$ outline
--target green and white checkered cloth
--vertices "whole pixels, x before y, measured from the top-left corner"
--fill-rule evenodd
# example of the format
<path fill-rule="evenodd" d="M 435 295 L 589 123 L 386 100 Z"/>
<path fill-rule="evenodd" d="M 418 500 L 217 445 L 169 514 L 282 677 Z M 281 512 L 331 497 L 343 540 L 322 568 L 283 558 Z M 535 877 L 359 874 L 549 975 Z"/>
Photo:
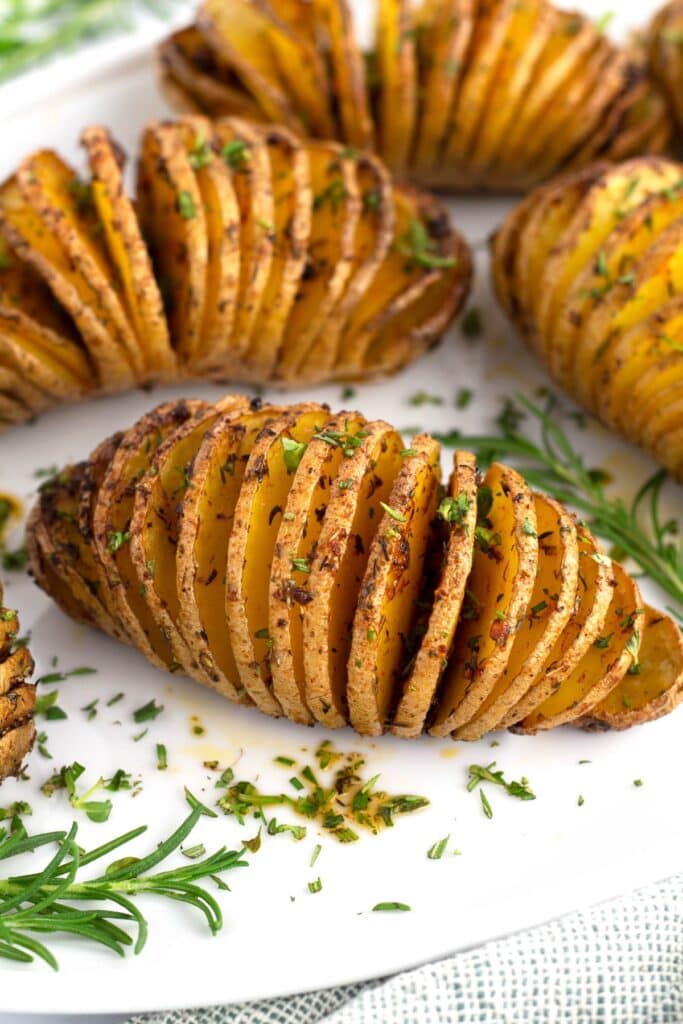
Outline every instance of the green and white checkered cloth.
<path fill-rule="evenodd" d="M 216 1008 L 165 1012 L 134 1017 L 129 1024 L 683 1024 L 683 875 L 625 897 L 587 910 L 388 979 L 266 1001 Z"/>

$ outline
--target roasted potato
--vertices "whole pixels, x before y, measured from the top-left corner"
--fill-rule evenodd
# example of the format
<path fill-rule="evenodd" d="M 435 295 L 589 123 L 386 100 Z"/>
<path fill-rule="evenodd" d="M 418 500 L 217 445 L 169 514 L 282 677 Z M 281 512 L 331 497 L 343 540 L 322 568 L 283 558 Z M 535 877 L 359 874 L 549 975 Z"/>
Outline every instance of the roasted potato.
<path fill-rule="evenodd" d="M 655 15 L 646 31 L 644 40 L 649 68 L 653 78 L 657 81 L 664 91 L 676 120 L 679 134 L 683 126 L 683 2 L 679 0 L 669 0 Z"/>
<path fill-rule="evenodd" d="M 32 748 L 36 733 L 34 718 L 36 694 L 34 685 L 27 681 L 33 671 L 33 661 L 25 643 L 18 643 L 19 625 L 16 612 L 2 606 L 3 591 L 0 585 L 0 782 L 7 777 L 18 774 L 21 769 L 23 760 Z"/>
<path fill-rule="evenodd" d="M 162 87 L 176 109 L 243 117 L 245 109 L 257 108 L 262 119 L 275 121 L 318 138 L 333 138 L 350 147 L 375 148 L 391 169 L 422 185 L 454 191 L 525 191 L 558 172 L 578 169 L 599 158 L 619 161 L 635 154 L 663 152 L 674 126 L 664 93 L 679 90 L 678 111 L 683 111 L 681 42 L 672 33 L 683 22 L 680 0 L 675 0 L 653 26 L 651 75 L 640 53 L 613 45 L 588 16 L 560 9 L 550 0 L 491 0 L 485 4 L 475 0 L 373 0 L 367 13 L 377 26 L 371 50 L 362 53 L 348 0 L 313 0 L 306 4 L 277 5 L 260 0 L 203 0 L 194 25 L 169 37 L 158 50 Z"/>
<path fill-rule="evenodd" d="M 468 452 L 456 451 L 450 481 L 442 486 L 439 443 L 427 435 L 414 437 L 409 448 L 390 424 L 312 404 L 278 407 L 230 396 L 213 405 L 186 400 L 164 404 L 98 447 L 84 463 L 64 469 L 44 490 L 28 521 L 30 563 L 39 584 L 68 614 L 134 644 L 151 662 L 210 686 L 230 700 L 306 725 L 351 726 L 363 734 L 430 735 L 473 740 L 505 727 L 526 735 L 564 725 L 620 729 L 668 714 L 683 698 L 683 644 L 678 626 L 670 617 L 643 606 L 635 580 L 600 550 L 595 538 L 553 499 L 532 491 L 516 471 L 495 462 L 484 475 Z"/>
<path fill-rule="evenodd" d="M 494 238 L 492 245 L 494 281 L 499 299 L 524 338 L 545 363 L 554 379 L 591 412 L 644 448 L 676 477 L 683 480 L 683 299 L 683 165 L 670 160 L 642 157 L 614 165 L 600 164 L 549 183 L 534 191 L 511 213 Z"/>
<path fill-rule="evenodd" d="M 142 136 L 135 200 L 127 193 L 123 182 L 124 154 L 104 127 L 95 125 L 81 133 L 91 176 L 82 178 L 51 150 L 35 152 L 0 188 L 0 425 L 21 422 L 54 405 L 139 386 L 190 379 L 235 380 L 286 387 L 390 374 L 417 357 L 440 338 L 465 301 L 471 278 L 470 252 L 436 199 L 409 186 L 395 186 L 386 167 L 376 157 L 330 142 L 304 139 L 285 126 L 264 125 L 235 116 L 212 121 L 197 113 L 148 125 Z M 288 46 L 302 34 L 295 7 L 285 9 L 297 30 L 278 21 L 277 38 Z"/>

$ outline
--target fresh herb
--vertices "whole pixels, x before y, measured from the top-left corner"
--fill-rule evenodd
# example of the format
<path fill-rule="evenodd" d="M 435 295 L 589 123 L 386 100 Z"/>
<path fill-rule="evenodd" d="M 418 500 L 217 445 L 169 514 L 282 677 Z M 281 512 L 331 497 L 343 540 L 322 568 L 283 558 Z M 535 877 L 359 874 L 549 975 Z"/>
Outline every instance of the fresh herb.
<path fill-rule="evenodd" d="M 372 908 L 372 912 L 409 912 L 412 908 L 407 904 L 396 901 L 388 901 L 386 902 L 382 902 L 375 904 Z"/>
<path fill-rule="evenodd" d="M 309 864 L 310 867 L 313 867 L 317 860 L 319 856 L 322 849 L 321 844 L 316 844 L 313 850 Z"/>
<path fill-rule="evenodd" d="M 386 514 L 390 516 L 393 520 L 404 525 L 407 521 L 406 517 L 401 513 L 384 502 L 380 501 L 380 505 Z"/>
<path fill-rule="evenodd" d="M 461 325 L 463 334 L 467 340 L 475 340 L 482 336 L 483 330 L 483 322 L 481 312 L 477 307 L 470 307 L 464 316 Z"/>
<path fill-rule="evenodd" d="M 189 154 L 189 162 L 194 170 L 199 170 L 206 166 L 211 162 L 213 154 L 210 145 L 206 139 L 198 136 Z"/>
<path fill-rule="evenodd" d="M 310 563 L 310 559 L 301 557 L 302 558 L 291 558 L 291 571 L 309 574 L 311 570 Z"/>
<path fill-rule="evenodd" d="M 483 789 L 479 791 L 480 793 L 480 798 L 483 812 L 485 816 L 489 819 L 493 819 L 493 811 L 491 807 L 490 803 Z"/>
<path fill-rule="evenodd" d="M 456 395 L 455 402 L 456 409 L 465 410 L 471 403 L 474 393 L 471 388 L 460 388 Z"/>
<path fill-rule="evenodd" d="M 447 836 L 433 844 L 428 851 L 427 854 L 428 859 L 433 860 L 438 860 L 442 858 L 446 850 L 450 837 L 448 834 Z"/>
<path fill-rule="evenodd" d="M 180 191 L 177 197 L 177 210 L 183 220 L 190 220 L 195 218 L 197 214 L 197 209 L 192 195 L 187 191 Z"/>
<path fill-rule="evenodd" d="M 133 712 L 134 721 L 139 724 L 140 723 L 155 719 L 158 715 L 162 713 L 164 709 L 164 705 L 157 705 L 154 698 L 150 701 Z"/>
<path fill-rule="evenodd" d="M 504 788 L 508 795 L 524 800 L 536 800 L 535 794 L 530 790 L 528 781 L 525 777 L 520 781 L 506 781 L 502 770 L 495 771 L 496 763 L 495 761 L 486 766 L 473 764 L 468 767 L 469 779 L 466 789 L 471 792 L 484 781 Z"/>
<path fill-rule="evenodd" d="M 125 544 L 129 542 L 131 536 L 129 531 L 110 531 L 107 540 L 107 545 L 110 552 L 115 553 Z"/>
<path fill-rule="evenodd" d="M 166 770 L 168 766 L 167 751 L 165 744 L 158 743 L 156 745 L 157 767 L 158 770 Z"/>
<path fill-rule="evenodd" d="M 324 189 L 313 198 L 313 210 L 319 210 L 328 201 L 333 211 L 336 212 L 338 208 L 346 198 L 347 194 L 342 177 L 334 177 Z"/>
<path fill-rule="evenodd" d="M 580 794 L 577 800 L 577 806 L 581 807 L 584 805 L 585 801 L 583 796 L 581 795 Z"/>
<path fill-rule="evenodd" d="M 109 864 L 101 874 L 87 880 L 78 880 L 79 871 L 128 844 L 146 832 L 147 826 L 140 826 L 87 852 L 77 844 L 78 825 L 74 822 L 68 833 L 61 831 L 31 835 L 0 830 L 0 862 L 57 843 L 57 850 L 43 869 L 26 875 L 13 875 L 0 881 L 0 957 L 27 964 L 38 957 L 57 970 L 59 962 L 43 940 L 47 935 L 69 934 L 102 945 L 123 956 L 130 946 L 137 955 L 145 947 L 149 925 L 134 901 L 137 894 L 148 893 L 189 904 L 203 914 L 213 935 L 222 928 L 222 912 L 214 897 L 196 883 L 206 878 L 216 879 L 225 871 L 245 866 L 244 851 L 227 851 L 224 846 L 208 857 L 177 868 L 154 872 L 155 868 L 170 857 L 191 833 L 203 814 L 213 814 L 186 790 L 191 812 L 175 831 L 143 857 L 124 856 Z M 126 925 L 135 928 L 135 939 L 126 929 Z"/>
<path fill-rule="evenodd" d="M 426 405 L 440 406 L 444 404 L 444 400 L 441 396 L 421 390 L 415 393 L 409 397 L 408 402 L 410 405 L 418 407 Z"/>
<path fill-rule="evenodd" d="M 83 811 L 91 821 L 98 823 L 108 821 L 112 808 L 111 800 L 96 801 L 91 799 L 96 792 L 105 786 L 105 781 L 101 776 L 95 784 L 79 795 L 75 784 L 85 771 L 85 767 L 76 761 L 68 766 L 64 766 L 52 776 L 40 787 L 45 796 L 51 797 L 56 791 L 63 789 L 67 791 L 70 804 L 75 809 Z"/>
<path fill-rule="evenodd" d="M 96 717 L 97 713 L 97 706 L 99 702 L 99 698 L 95 698 L 95 699 L 80 709 L 86 714 L 87 721 L 91 721 Z"/>
<path fill-rule="evenodd" d="M 448 496 L 443 498 L 439 506 L 437 513 L 438 517 L 448 523 L 453 523 L 459 526 L 463 526 L 466 522 L 470 506 L 469 498 L 465 493 L 461 493 L 455 498 Z"/>
<path fill-rule="evenodd" d="M 498 419 L 501 434 L 462 436 L 458 443 L 474 452 L 483 464 L 502 458 L 511 459 L 530 484 L 551 494 L 558 500 L 579 510 L 591 531 L 611 544 L 622 557 L 628 556 L 680 606 L 671 610 L 683 624 L 683 532 L 674 518 L 664 519 L 661 512 L 662 489 L 667 478 L 665 471 L 659 470 L 643 484 L 631 502 L 607 494 L 604 474 L 588 467 L 583 457 L 577 452 L 553 414 L 554 404 L 552 397 L 545 409 L 521 395 L 516 395 L 517 405 L 508 402 L 503 416 Z M 520 433 L 519 424 L 526 413 L 540 426 L 540 442 L 536 443 Z"/>
<path fill-rule="evenodd" d="M 298 442 L 290 438 L 282 437 L 281 441 L 285 466 L 289 473 L 294 473 L 297 469 L 306 450 L 307 446 L 305 442 Z"/>
<path fill-rule="evenodd" d="M 28 552 L 25 545 L 21 545 L 15 549 L 2 549 L 1 554 L 1 558 L 2 568 L 6 571 L 20 571 L 26 568 L 28 561 Z"/>
<path fill-rule="evenodd" d="M 316 880 L 308 883 L 308 889 L 310 893 L 314 894 L 320 892 L 322 889 L 322 882 L 319 876 Z"/>
<path fill-rule="evenodd" d="M 399 241 L 398 250 L 411 263 L 428 270 L 437 269 L 445 269 L 453 267 L 457 262 L 454 256 L 442 256 L 435 241 L 429 235 L 422 221 L 412 219 L 408 229 Z"/>
<path fill-rule="evenodd" d="M 242 170 L 251 158 L 251 153 L 247 144 L 244 140 L 238 139 L 233 139 L 222 146 L 221 155 L 224 161 L 234 170 Z"/>

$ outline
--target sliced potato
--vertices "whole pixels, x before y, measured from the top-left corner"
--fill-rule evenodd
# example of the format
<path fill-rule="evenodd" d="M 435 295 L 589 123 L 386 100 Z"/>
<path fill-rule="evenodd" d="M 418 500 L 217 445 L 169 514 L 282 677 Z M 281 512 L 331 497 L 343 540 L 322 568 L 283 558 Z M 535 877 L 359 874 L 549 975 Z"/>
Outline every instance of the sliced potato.
<path fill-rule="evenodd" d="M 0 227 L 5 239 L 19 258 L 29 264 L 45 281 L 57 300 L 71 316 L 79 331 L 84 345 L 97 369 L 97 384 L 105 390 L 120 390 L 133 384 L 133 371 L 106 325 L 95 313 L 96 301 L 88 283 L 83 278 L 81 269 L 72 265 L 61 243 L 48 229 L 23 194 L 16 176 L 7 180 L 0 188 Z"/>
<path fill-rule="evenodd" d="M 440 468 L 440 446 L 426 434 L 413 438 L 400 471 L 395 480 L 371 545 L 368 561 L 359 592 L 352 630 L 348 667 L 347 696 L 350 722 L 356 731 L 366 735 L 381 735 L 397 704 L 402 676 L 411 659 L 416 640 L 413 632 L 418 620 L 418 600 L 422 591 L 433 524 L 439 502 Z"/>
<path fill-rule="evenodd" d="M 108 592 L 107 603 L 115 609 L 115 615 L 135 645 L 154 664 L 160 667 L 175 669 L 176 663 L 171 646 L 154 617 L 140 589 L 140 583 L 131 556 L 131 521 L 134 508 L 135 488 L 150 466 L 155 453 L 169 434 L 188 420 L 201 415 L 206 409 L 205 403 L 194 401 L 180 401 L 166 403 L 144 416 L 123 435 L 101 482 L 92 511 L 92 537 L 96 556 L 102 567 L 101 578 Z"/>
<path fill-rule="evenodd" d="M 197 25 L 201 33 L 224 65 L 231 69 L 246 86 L 268 119 L 296 129 L 302 126 L 296 114 L 277 64 L 271 42 L 268 37 L 268 23 L 262 11 L 248 0 L 204 0 L 197 15 Z"/>
<path fill-rule="evenodd" d="M 216 51 L 211 49 L 195 26 L 188 26 L 173 33 L 158 46 L 157 55 L 161 88 L 173 107 L 183 113 L 206 113 L 210 118 L 234 115 L 256 121 L 264 119 L 265 115 L 258 103 L 244 88 L 229 66 L 222 62 Z"/>
<path fill-rule="evenodd" d="M 451 0 L 427 0 L 417 12 L 417 36 L 419 88 L 418 132 L 414 156 L 414 161 L 421 174 L 431 170 L 437 161 L 445 142 L 449 119 L 455 96 L 458 92 L 473 32 L 478 0 L 462 0 L 455 12 Z"/>
<path fill-rule="evenodd" d="M 255 127 L 235 118 L 226 118 L 215 123 L 214 127 L 222 157 L 232 170 L 232 178 L 240 212 L 240 273 L 239 294 L 230 348 L 233 358 L 238 360 L 250 347 L 254 327 L 263 304 L 266 286 L 271 272 L 274 249 L 273 229 L 275 220 L 272 171 L 266 139 Z"/>
<path fill-rule="evenodd" d="M 304 405 L 290 409 L 288 413 L 264 428 L 254 444 L 246 469 L 235 511 L 233 526 L 228 545 L 227 568 L 227 614 L 232 647 L 243 686 L 260 709 L 270 715 L 281 715 L 281 708 L 273 692 L 270 659 L 272 644 L 269 632 L 269 576 L 278 530 L 299 460 L 305 447 L 327 418 L 326 411 L 318 405 Z"/>
<path fill-rule="evenodd" d="M 340 356 L 339 343 L 350 318 L 366 293 L 370 290 L 383 262 L 387 258 L 394 235 L 395 213 L 392 183 L 388 172 L 382 163 L 370 154 L 359 154 L 356 163 L 358 185 L 362 203 L 362 210 L 356 226 L 353 260 L 344 294 L 328 314 L 310 351 L 308 361 L 322 379 L 331 374 L 334 366 Z"/>
<path fill-rule="evenodd" d="M 109 332 L 136 375 L 144 375 L 144 362 L 122 299 L 116 288 L 116 277 L 100 230 L 101 222 L 93 201 L 92 191 L 56 153 L 48 150 L 35 152 L 23 162 L 17 174 L 18 183 L 26 200 L 31 204 L 48 231 L 52 233 L 61 245 L 70 264 L 74 267 L 89 290 L 91 302 L 97 314 L 108 327 Z"/>
<path fill-rule="evenodd" d="M 264 131 L 270 159 L 273 187 L 273 261 L 246 360 L 251 374 L 258 379 L 268 379 L 273 376 L 289 318 L 299 294 L 300 284 L 307 264 L 311 234 L 313 195 L 310 161 L 307 149 L 292 133 L 283 128 L 273 126 Z"/>
<path fill-rule="evenodd" d="M 308 585 L 313 562 L 335 480 L 344 467 L 346 456 L 343 445 L 330 444 L 329 439 L 346 435 L 355 437 L 364 430 L 365 420 L 356 413 L 343 413 L 324 422 L 319 434 L 309 441 L 291 486 L 277 536 L 270 576 L 269 611 L 269 632 L 272 643 L 270 658 L 274 693 L 287 717 L 302 724 L 311 724 L 314 720 L 306 704 L 306 685 L 304 665 L 304 609 L 311 599 Z"/>
<path fill-rule="evenodd" d="M 413 737 L 421 733 L 445 668 L 460 614 L 473 559 L 477 510 L 477 471 L 474 456 L 467 452 L 456 451 L 447 497 L 443 499 L 439 508 L 439 519 L 446 532 L 443 545 L 433 599 L 420 643 L 413 662 L 409 664 L 391 727 L 391 732 L 402 737 Z"/>
<path fill-rule="evenodd" d="M 613 563 L 612 570 L 614 577 L 612 600 L 600 634 L 571 674 L 563 680 L 561 686 L 528 716 L 513 727 L 516 732 L 531 733 L 556 727 L 580 718 L 603 700 L 619 683 L 632 665 L 637 664 L 640 641 L 639 617 L 644 611 L 637 585 L 617 563 Z"/>
<path fill-rule="evenodd" d="M 406 167 L 411 150 L 416 126 L 417 102 L 417 70 L 415 37 L 410 0 L 377 0 L 377 30 L 376 55 L 378 79 L 378 147 L 384 158 L 390 165 L 398 170 Z"/>
<path fill-rule="evenodd" d="M 238 703 L 253 703 L 241 682 L 227 624 L 227 552 L 234 521 L 235 511 L 247 464 L 257 437 L 267 424 L 281 415 L 281 410 L 263 405 L 256 399 L 236 423 L 230 412 L 222 415 L 204 437 L 193 463 L 192 487 L 185 491 L 181 502 L 176 564 L 179 605 L 178 619 L 180 631 L 187 645 L 195 652 L 204 676 L 208 676 L 212 686 L 229 699 Z"/>
<path fill-rule="evenodd" d="M 457 739 L 475 740 L 496 729 L 499 722 L 534 683 L 574 613 L 579 582 L 579 551 L 577 529 L 571 516 L 552 498 L 535 493 L 534 498 L 538 532 L 539 558 L 535 584 L 523 622 L 515 637 L 507 666 L 477 714 L 454 734 Z"/>
<path fill-rule="evenodd" d="M 169 122 L 149 124 L 143 135 L 138 167 L 137 209 L 143 233 L 150 250 L 166 307 L 169 330 L 175 352 L 180 360 L 192 359 L 200 350 L 205 309 L 208 259 L 208 238 L 206 216 L 200 190 L 186 150 L 183 127 Z"/>
<path fill-rule="evenodd" d="M 623 729 L 659 718 L 673 710 L 683 698 L 683 633 L 672 619 L 647 606 L 638 626 L 641 636 L 638 660 L 634 662 L 618 684 L 603 701 L 592 708 L 587 718 L 575 723 L 600 728 Z"/>
<path fill-rule="evenodd" d="M 512 470 L 493 463 L 487 473 L 477 495 L 478 512 L 473 563 L 467 586 L 467 595 L 437 699 L 430 731 L 432 735 L 445 736 L 472 719 L 479 711 L 507 666 L 517 632 L 524 619 L 535 581 L 539 549 L 536 517 L 533 496 L 520 476 Z"/>
<path fill-rule="evenodd" d="M 145 355 L 146 372 L 156 379 L 166 379 L 175 370 L 175 359 L 171 348 L 161 296 L 155 279 L 149 254 L 142 238 L 134 206 L 125 190 L 122 174 L 125 156 L 106 129 L 100 126 L 90 126 L 82 132 L 81 141 L 86 150 L 91 176 L 90 186 L 93 200 L 104 232 L 108 254 L 115 269 L 128 316 L 135 332 L 138 343 Z"/>
<path fill-rule="evenodd" d="M 278 367 L 278 375 L 291 383 L 316 373 L 316 368 L 307 357 L 318 333 L 345 290 L 352 270 L 355 235 L 362 207 L 354 158 L 334 143 L 309 143 L 307 149 L 310 167 L 313 209 L 306 265 L 283 337 L 283 346 Z"/>
<path fill-rule="evenodd" d="M 331 494 L 308 580 L 309 603 L 304 606 L 303 631 L 305 691 L 306 704 L 316 720 L 330 727 L 341 727 L 347 723 L 347 678 L 352 626 L 372 541 L 382 514 L 381 502 L 388 502 L 392 487 L 403 463 L 404 444 L 399 434 L 385 423 L 377 421 L 365 425 L 360 432 L 328 437 L 329 444 L 342 448 L 345 456 Z"/>
<path fill-rule="evenodd" d="M 132 517 L 130 523 L 130 557 L 138 578 L 140 594 L 164 636 L 171 645 L 174 659 L 188 675 L 202 674 L 203 670 L 191 646 L 186 643 L 179 628 L 180 602 L 176 584 L 176 556 L 179 534 L 179 512 L 182 506 L 182 497 L 193 485 L 193 460 L 206 434 L 220 415 L 234 419 L 249 408 L 248 400 L 230 396 L 227 400 L 214 406 L 207 405 L 199 414 L 188 419 L 169 434 L 155 452 L 148 470 L 136 485 Z M 212 680 L 208 677 L 205 681 L 210 685 Z"/>
<path fill-rule="evenodd" d="M 579 528 L 579 586 L 573 614 L 547 658 L 546 662 L 526 692 L 498 723 L 497 728 L 506 728 L 526 718 L 563 687 L 565 680 L 573 675 L 602 632 L 613 595 L 613 578 L 610 560 L 599 551 L 596 541 L 583 530 Z"/>
<path fill-rule="evenodd" d="M 373 140 L 373 125 L 368 100 L 364 59 L 359 47 L 354 28 L 353 18 L 348 0 L 313 0 L 313 15 L 317 25 L 324 35 L 331 65 L 334 95 L 341 129 L 341 134 L 349 145 L 360 148 L 371 147 Z"/>
<path fill-rule="evenodd" d="M 71 371 L 59 357 L 59 353 L 63 350 L 62 339 L 47 328 L 33 321 L 19 311 L 9 310 L 0 306 L 0 361 L 26 382 L 43 392 L 50 402 L 76 401 L 86 393 L 86 387 L 82 376 Z M 87 373 L 88 365 L 86 358 L 82 358 L 81 367 L 83 374 Z M 76 348 L 70 346 L 72 355 L 81 355 Z"/>

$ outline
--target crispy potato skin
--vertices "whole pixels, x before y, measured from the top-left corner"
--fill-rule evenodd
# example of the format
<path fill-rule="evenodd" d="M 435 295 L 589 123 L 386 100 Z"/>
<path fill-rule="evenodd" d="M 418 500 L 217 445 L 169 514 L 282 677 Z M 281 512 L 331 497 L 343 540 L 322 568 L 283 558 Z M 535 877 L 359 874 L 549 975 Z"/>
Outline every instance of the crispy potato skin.
<path fill-rule="evenodd" d="M 304 725 L 347 726 L 368 735 L 435 736 L 474 740 L 507 727 L 526 735 L 566 724 L 593 729 L 623 729 L 670 713 L 683 698 L 683 641 L 673 618 L 642 606 L 637 584 L 555 500 L 534 492 L 512 468 L 495 463 L 483 474 L 470 453 L 458 450 L 447 486 L 441 484 L 440 445 L 427 434 L 414 438 L 410 448 L 390 424 L 312 404 L 278 407 L 230 394 L 214 405 L 187 400 L 165 403 L 99 445 L 87 461 L 64 469 L 44 488 L 29 518 L 27 539 L 31 568 L 37 582 L 69 616 L 136 646 L 152 663 L 211 687 L 229 700 Z M 0 752 L 28 741 L 33 694 L 25 679 L 32 666 L 26 648 L 10 649 L 17 619 L 9 612 L 0 629 Z M 16 732 L 2 747 L 9 727 Z"/>
<path fill-rule="evenodd" d="M 471 257 L 465 240 L 453 229 L 443 206 L 432 195 L 393 181 L 388 167 L 370 153 L 299 135 L 289 127 L 247 119 L 238 103 L 231 116 L 211 120 L 194 110 L 173 121 L 151 122 L 143 132 L 137 168 L 136 199 L 124 188 L 125 155 L 105 127 L 92 125 L 81 133 L 90 175 L 82 178 L 51 149 L 34 152 L 0 187 L 0 426 L 21 422 L 53 406 L 143 386 L 193 380 L 231 380 L 286 388 L 391 375 L 436 344 L 464 305 L 472 278 Z M 275 38 L 291 65 L 292 34 L 280 25 Z M 181 33 L 181 43 L 198 58 L 206 45 Z"/>
<path fill-rule="evenodd" d="M 679 296 L 683 278 L 683 164 L 658 157 L 639 157 L 617 164 L 598 163 L 575 174 L 553 180 L 530 194 L 508 217 L 492 240 L 493 277 L 498 298 L 525 341 L 543 360 L 555 381 L 602 421 L 640 446 L 679 480 L 683 480 L 683 307 Z"/>
<path fill-rule="evenodd" d="M 200 110 L 211 116 L 242 114 L 246 105 L 258 109 L 259 116 L 361 149 L 373 146 L 392 171 L 424 186 L 449 191 L 523 192 L 561 171 L 576 170 L 597 159 L 619 160 L 635 154 L 663 152 L 671 136 L 675 114 L 683 121 L 683 59 L 673 37 L 683 24 L 682 0 L 672 0 L 652 24 L 649 43 L 650 69 L 641 53 L 612 44 L 589 17 L 559 8 L 550 0 L 431 0 L 420 5 L 403 0 L 374 0 L 366 5 L 377 30 L 371 51 L 362 54 L 348 0 L 313 0 L 307 8 L 305 28 L 294 12 L 277 12 L 243 0 L 204 0 L 194 25 L 170 36 L 158 49 L 163 89 L 176 110 Z M 327 55 L 330 73 L 318 72 L 317 89 L 305 88 L 312 66 L 311 46 Z"/>
<path fill-rule="evenodd" d="M 0 781 L 20 772 L 24 759 L 32 748 L 36 733 L 34 721 L 34 712 L 36 696 L 35 686 L 26 681 L 33 671 L 33 659 L 25 646 L 14 647 L 14 640 L 19 634 L 19 622 L 15 611 L 2 606 L 3 591 L 0 584 Z"/>

